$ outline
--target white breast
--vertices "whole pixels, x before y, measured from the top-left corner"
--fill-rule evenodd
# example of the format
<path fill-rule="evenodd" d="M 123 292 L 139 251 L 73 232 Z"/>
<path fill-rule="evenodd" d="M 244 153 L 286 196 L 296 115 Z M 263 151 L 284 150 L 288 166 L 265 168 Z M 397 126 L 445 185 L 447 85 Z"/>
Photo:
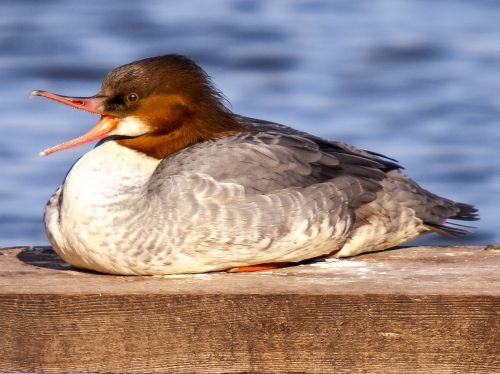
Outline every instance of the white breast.
<path fill-rule="evenodd" d="M 123 265 L 118 254 L 116 245 L 124 234 L 113 221 L 133 216 L 141 201 L 147 181 L 160 161 L 119 145 L 113 141 L 108 141 L 83 156 L 73 167 L 67 176 L 64 184 L 51 199 L 47 207 L 45 220 L 47 232 L 56 251 L 69 263 L 75 266 L 108 272 Z"/>
<path fill-rule="evenodd" d="M 141 153 L 119 145 L 113 141 L 107 141 L 86 154 L 79 160 L 75 164 L 69 173 L 64 184 L 65 192 L 69 198 L 75 198 L 75 204 L 98 204 L 107 199 L 115 200 L 118 195 L 128 196 L 128 190 L 134 190 L 145 184 L 160 162 Z"/>

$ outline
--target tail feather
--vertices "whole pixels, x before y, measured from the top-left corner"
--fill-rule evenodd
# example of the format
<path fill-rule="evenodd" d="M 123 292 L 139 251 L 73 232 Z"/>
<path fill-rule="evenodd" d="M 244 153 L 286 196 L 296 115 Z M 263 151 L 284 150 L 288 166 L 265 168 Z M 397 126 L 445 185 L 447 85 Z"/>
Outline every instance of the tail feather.
<path fill-rule="evenodd" d="M 461 220 L 468 221 L 474 221 L 479 219 L 478 212 L 478 210 L 473 206 L 468 204 L 460 203 L 455 203 L 454 205 L 458 210 L 458 211 L 454 216 L 450 216 L 449 219 Z"/>
<path fill-rule="evenodd" d="M 472 233 L 472 229 L 476 227 L 449 222 L 442 224 L 430 222 L 425 222 L 425 225 L 433 231 L 446 236 L 455 238 L 464 236 Z M 468 204 L 452 202 L 450 201 L 452 205 L 456 212 L 454 215 L 447 217 L 447 219 L 459 220 L 466 221 L 474 221 L 479 219 L 478 210 L 473 206 Z"/>
<path fill-rule="evenodd" d="M 446 225 L 437 224 L 433 223 L 425 223 L 426 226 L 431 230 L 442 235 L 455 238 L 459 238 L 472 233 L 472 229 L 475 227 L 470 226 L 460 225 L 449 223 Z"/>

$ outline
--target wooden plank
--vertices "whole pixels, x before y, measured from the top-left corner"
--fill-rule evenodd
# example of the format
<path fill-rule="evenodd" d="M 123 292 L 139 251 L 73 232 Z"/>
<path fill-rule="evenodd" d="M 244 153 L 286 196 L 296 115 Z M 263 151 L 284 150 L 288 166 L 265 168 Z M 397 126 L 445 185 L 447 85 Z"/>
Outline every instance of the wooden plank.
<path fill-rule="evenodd" d="M 218 273 L 154 277 L 111 276 L 75 270 L 66 265 L 48 248 L 35 247 L 0 249 L 0 371 L 86 371 L 143 372 L 188 371 L 217 372 L 354 372 L 491 373 L 500 372 L 499 312 L 500 300 L 500 246 L 482 247 L 421 247 L 381 252 L 333 262 L 322 262 L 257 273 L 239 274 Z"/>

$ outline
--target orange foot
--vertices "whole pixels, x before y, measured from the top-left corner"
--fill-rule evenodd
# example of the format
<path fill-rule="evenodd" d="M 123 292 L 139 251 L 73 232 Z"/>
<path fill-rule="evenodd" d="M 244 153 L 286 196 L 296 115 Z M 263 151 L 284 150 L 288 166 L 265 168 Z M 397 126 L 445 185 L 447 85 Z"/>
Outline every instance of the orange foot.
<path fill-rule="evenodd" d="M 268 263 L 256 265 L 249 266 L 245 266 L 233 268 L 226 270 L 228 272 L 252 272 L 264 270 L 268 270 L 280 268 L 288 266 L 291 263 L 287 262 L 279 263 L 281 262 L 276 262 L 274 263 Z"/>

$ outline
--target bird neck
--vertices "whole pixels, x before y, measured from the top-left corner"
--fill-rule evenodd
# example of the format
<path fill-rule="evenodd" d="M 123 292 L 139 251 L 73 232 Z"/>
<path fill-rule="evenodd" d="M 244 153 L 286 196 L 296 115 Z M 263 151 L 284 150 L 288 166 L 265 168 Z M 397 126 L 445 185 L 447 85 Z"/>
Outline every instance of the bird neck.
<path fill-rule="evenodd" d="M 163 159 L 175 152 L 194 144 L 231 135 L 249 130 L 239 123 L 230 112 L 222 112 L 220 113 L 206 113 L 203 115 L 197 115 L 187 114 L 167 123 L 158 130 L 141 136 L 128 138 L 117 139 L 116 142 L 120 145 L 139 152 L 159 160 Z"/>

